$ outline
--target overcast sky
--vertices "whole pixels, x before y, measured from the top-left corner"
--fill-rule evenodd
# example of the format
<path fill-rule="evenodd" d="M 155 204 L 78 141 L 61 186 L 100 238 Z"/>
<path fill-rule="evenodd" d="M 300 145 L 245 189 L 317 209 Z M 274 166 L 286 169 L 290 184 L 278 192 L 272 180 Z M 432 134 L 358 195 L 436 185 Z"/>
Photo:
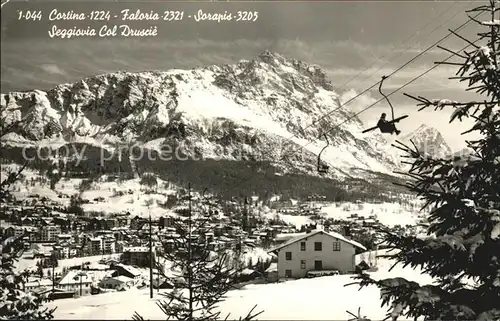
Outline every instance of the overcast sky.
<path fill-rule="evenodd" d="M 464 11 L 486 1 L 463 2 L 443 1 L 397 1 L 283 2 L 210 2 L 126 1 L 11 1 L 2 8 L 1 92 L 36 88 L 47 89 L 58 83 L 75 81 L 90 75 L 121 70 L 135 71 L 177 68 L 190 68 L 209 64 L 232 63 L 253 57 L 267 49 L 320 66 L 327 72 L 337 91 L 347 99 L 378 81 L 382 75 L 389 74 L 448 33 L 447 29 L 454 29 L 467 20 Z M 54 23 L 59 27 L 88 26 L 88 22 L 81 24 L 48 21 L 47 16 L 51 10 L 83 12 L 94 10 L 108 10 L 118 15 L 123 8 L 147 11 L 183 10 L 186 16 L 195 14 L 200 9 L 209 12 L 235 12 L 239 10 L 257 11 L 260 17 L 255 23 L 217 22 L 198 22 L 186 18 L 181 22 L 131 22 L 131 26 L 138 27 L 158 26 L 158 36 L 150 39 L 112 38 L 84 38 L 65 40 L 49 38 L 48 32 Z M 403 92 L 435 98 L 452 98 L 456 100 L 468 98 L 462 85 L 446 78 L 454 74 L 455 69 L 442 66 L 434 70 L 397 93 L 392 97 L 397 115 L 408 113 L 410 118 L 400 125 L 404 131 L 411 131 L 423 123 L 436 127 L 441 131 L 453 149 L 462 148 L 464 139 L 458 134 L 468 128 L 464 124 L 448 125 L 449 113 L 419 112 L 411 100 L 403 96 Z M 433 66 L 434 61 L 445 59 L 448 54 L 436 48 L 431 50 L 387 80 L 385 90 L 391 92 Z M 375 122 L 381 111 L 390 112 L 384 102 L 359 116 L 368 125 Z M 376 90 L 354 101 L 349 107 L 359 111 L 380 97 Z M 41 10 L 45 16 L 42 21 L 18 21 L 19 10 Z M 440 44 L 453 49 L 460 49 L 467 44 L 452 35 Z M 461 35 L 472 36 L 481 30 L 473 22 L 460 31 Z M 99 22 L 89 26 L 98 28 L 103 24 Z M 116 20 L 107 24 L 123 23 Z"/>

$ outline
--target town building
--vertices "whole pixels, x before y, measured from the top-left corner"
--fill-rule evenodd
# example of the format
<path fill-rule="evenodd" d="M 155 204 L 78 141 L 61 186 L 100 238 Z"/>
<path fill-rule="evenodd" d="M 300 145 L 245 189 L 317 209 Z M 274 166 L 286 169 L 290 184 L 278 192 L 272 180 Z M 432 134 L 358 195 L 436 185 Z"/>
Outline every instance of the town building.
<path fill-rule="evenodd" d="M 149 248 L 147 247 L 128 247 L 123 250 L 123 254 L 121 259 L 124 264 L 135 266 L 144 267 L 150 265 Z M 154 248 L 153 250 L 153 261 L 154 259 Z"/>
<path fill-rule="evenodd" d="M 57 287 L 62 290 L 75 293 L 75 296 L 83 296 L 91 294 L 91 286 L 93 282 L 92 278 L 90 274 L 80 270 L 70 270 L 63 276 L 59 282 Z"/>
<path fill-rule="evenodd" d="M 333 232 L 328 232 L 321 228 L 295 237 L 268 252 L 278 255 L 278 278 L 302 278 L 306 276 L 309 271 L 338 271 L 341 273 L 350 273 L 355 271 L 355 260 L 356 248 L 367 250 L 364 246 L 357 242 L 349 240 L 339 233 Z"/>
<path fill-rule="evenodd" d="M 53 225 L 47 225 L 40 229 L 41 233 L 41 241 L 44 242 L 54 242 L 58 240 L 58 237 L 61 233 L 61 229 L 59 226 Z"/>
<path fill-rule="evenodd" d="M 111 275 L 112 277 L 123 276 L 127 277 L 136 282 L 140 279 L 142 275 L 141 271 L 136 268 L 132 266 L 121 264 L 110 264 L 111 268 L 115 270 Z"/>
<path fill-rule="evenodd" d="M 24 291 L 28 292 L 32 292 L 40 288 L 52 288 L 53 282 L 52 280 L 44 278 L 44 279 L 29 280 L 29 281 L 24 284 Z"/>

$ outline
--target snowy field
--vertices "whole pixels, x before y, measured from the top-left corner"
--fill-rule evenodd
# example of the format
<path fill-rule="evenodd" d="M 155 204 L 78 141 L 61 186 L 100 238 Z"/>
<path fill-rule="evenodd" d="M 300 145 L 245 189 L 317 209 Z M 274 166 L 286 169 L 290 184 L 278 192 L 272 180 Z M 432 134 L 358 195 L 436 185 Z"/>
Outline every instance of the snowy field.
<path fill-rule="evenodd" d="M 358 204 L 352 203 L 340 203 L 331 205 L 322 209 L 322 213 L 324 213 L 326 217 L 337 219 L 345 219 L 353 214 L 357 214 L 366 218 L 373 215 L 383 224 L 387 226 L 402 225 L 400 226 L 411 225 L 415 225 L 417 221 L 422 214 L 418 213 L 420 206 L 416 201 L 405 205 L 398 203 L 383 203 L 379 204 L 365 203 Z"/>
<path fill-rule="evenodd" d="M 277 213 L 274 211 L 269 211 L 271 212 L 264 213 L 263 216 L 267 219 L 272 219 L 277 217 L 286 223 L 294 225 L 296 228 L 300 228 L 301 226 L 312 222 L 308 217 L 309 216 L 301 216 L 291 215 L 287 214 Z"/>
<path fill-rule="evenodd" d="M 140 179 L 134 179 L 123 182 L 110 182 L 102 181 L 92 184 L 89 189 L 82 193 L 81 198 L 91 200 L 92 204 L 82 204 L 84 211 L 91 211 L 107 213 L 114 213 L 119 209 L 122 213 L 127 211 L 134 215 L 146 217 L 150 212 L 153 218 L 164 215 L 169 211 L 159 205 L 165 202 L 170 194 L 175 193 L 174 190 L 165 188 L 166 184 L 161 179 L 157 179 L 158 183 L 154 190 L 146 193 L 145 186 L 140 184 Z M 382 224 L 389 226 L 397 224 L 404 225 L 408 224 L 414 225 L 418 219 L 419 204 L 415 198 L 398 203 L 361 203 L 361 204 L 345 202 L 328 205 L 322 209 L 322 214 L 327 218 L 345 219 L 352 214 L 356 214 L 367 217 L 374 214 Z M 38 182 L 34 187 L 24 183 L 16 183 L 13 195 L 22 199 L 34 194 L 44 196 L 65 206 L 69 205 L 69 198 L 58 198 L 59 193 L 69 196 L 79 194 L 79 186 L 83 179 L 63 179 L 56 184 L 55 191 L 51 190 L 48 184 L 42 185 Z M 295 225 L 298 229 L 302 225 L 312 223 L 308 216 L 295 216 L 280 213 L 278 216 L 286 222 Z M 41 176 L 26 168 L 23 173 L 25 182 Z M 15 170 L 16 166 L 2 166 L 2 175 L 6 175 L 8 170 Z M 275 211 L 269 211 L 263 214 L 268 218 L 272 218 L 277 215 Z M 104 201 L 93 201 L 100 197 L 104 198 Z"/>
<path fill-rule="evenodd" d="M 230 291 L 227 300 L 219 304 L 224 316 L 230 313 L 232 319 L 245 315 L 255 304 L 257 311 L 265 310 L 257 319 L 264 320 L 277 320 L 281 319 L 298 320 L 346 320 L 350 318 L 346 311 L 356 312 L 361 306 L 361 312 L 374 320 L 383 320 L 387 309 L 380 307 L 380 301 L 379 290 L 374 287 L 359 291 L 356 285 L 344 287 L 345 284 L 353 282 L 349 275 L 342 275 L 308 279 L 296 280 L 279 283 L 252 285 L 248 285 L 239 290 Z M 57 306 L 55 313 L 55 319 L 131 319 L 134 312 L 138 312 L 146 319 L 161 319 L 166 318 L 155 303 L 163 297 L 155 290 L 153 299 L 149 299 L 149 289 L 144 290 L 134 290 L 90 296 L 77 299 L 64 299 L 49 303 L 51 307 Z M 425 275 L 421 275 L 420 271 L 409 268 L 396 267 L 389 273 L 391 262 L 385 259 L 378 259 L 379 271 L 371 273 L 374 278 L 403 277 L 409 280 L 424 283 L 432 282 L 431 278 Z"/>
<path fill-rule="evenodd" d="M 320 213 L 324 218 L 342 219 L 346 219 L 353 214 L 367 218 L 373 215 L 383 224 L 387 226 L 402 225 L 400 226 L 411 225 L 415 225 L 419 219 L 423 214 L 418 212 L 420 207 L 417 201 L 405 204 L 399 203 L 357 203 L 343 202 L 333 204 L 323 207 Z M 297 228 L 313 222 L 308 216 L 301 216 L 278 213 L 278 217 L 284 221 L 295 226 Z M 270 219 L 276 216 L 276 212 L 269 212 L 264 215 Z"/>
<path fill-rule="evenodd" d="M 89 204 L 82 204 L 82 208 L 86 211 L 91 211 L 107 213 L 116 213 L 117 209 L 121 212 L 129 212 L 135 215 L 147 217 L 150 212 L 153 218 L 163 215 L 168 211 L 158 205 L 164 203 L 169 195 L 176 192 L 165 188 L 166 183 L 157 177 L 157 188 L 153 188 L 151 192 L 146 193 L 145 186 L 140 184 L 140 179 L 133 179 L 122 182 L 115 181 L 113 182 L 99 181 L 91 185 L 89 189 L 80 194 L 79 187 L 83 179 L 62 179 L 55 185 L 55 190 L 51 190 L 48 184 L 42 184 L 38 182 L 33 186 L 24 183 L 31 180 L 42 177 L 28 168 L 23 171 L 24 179 L 14 185 L 14 189 L 12 193 L 16 198 L 24 199 L 36 193 L 41 197 L 46 197 L 51 200 L 59 203 L 64 206 L 69 206 L 69 197 L 78 193 L 83 198 L 92 202 Z M 17 166 L 7 165 L 9 166 L 2 166 L 2 176 L 6 175 L 10 169 L 12 172 Z M 67 195 L 67 198 L 59 198 L 59 194 Z M 104 198 L 104 201 L 93 201 L 97 198 Z"/>

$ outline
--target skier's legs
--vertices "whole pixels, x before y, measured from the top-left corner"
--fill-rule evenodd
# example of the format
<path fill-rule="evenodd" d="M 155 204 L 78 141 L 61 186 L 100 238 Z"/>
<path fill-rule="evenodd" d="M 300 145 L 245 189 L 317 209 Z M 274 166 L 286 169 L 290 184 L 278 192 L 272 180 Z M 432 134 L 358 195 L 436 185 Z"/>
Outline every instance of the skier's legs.
<path fill-rule="evenodd" d="M 398 136 L 400 132 L 396 127 L 394 123 L 390 123 L 392 124 L 389 124 L 391 128 L 391 134 L 396 133 Z"/>
<path fill-rule="evenodd" d="M 392 132 L 392 128 L 391 128 L 390 124 L 384 123 L 385 124 L 381 124 L 380 123 L 379 128 L 382 133 L 390 133 Z"/>
<path fill-rule="evenodd" d="M 396 128 L 394 123 L 384 123 L 379 126 L 380 131 L 383 133 L 387 133 L 394 134 L 394 133 L 398 134 L 401 132 Z"/>

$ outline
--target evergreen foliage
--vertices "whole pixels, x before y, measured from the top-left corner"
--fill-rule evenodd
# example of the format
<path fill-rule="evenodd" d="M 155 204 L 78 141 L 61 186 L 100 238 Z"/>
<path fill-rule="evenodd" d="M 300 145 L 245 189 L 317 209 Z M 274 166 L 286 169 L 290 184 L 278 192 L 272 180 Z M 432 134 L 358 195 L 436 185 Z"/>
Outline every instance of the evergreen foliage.
<path fill-rule="evenodd" d="M 55 309 L 50 310 L 42 307 L 42 299 L 31 293 L 27 293 L 23 291 L 23 287 L 26 277 L 26 273 L 15 271 L 15 263 L 21 256 L 23 249 L 23 235 L 16 237 L 3 237 L 0 248 L 2 255 L 0 269 L 0 319 L 5 320 L 48 320 L 53 318 L 53 312 Z M 16 172 L 12 173 L 0 183 L 0 203 L 6 203 L 12 200 L 13 198 L 9 191 L 9 187 L 18 179 L 24 167 Z"/>
<path fill-rule="evenodd" d="M 173 273 L 164 273 L 164 267 L 157 263 L 158 269 L 166 281 L 174 286 L 173 290 L 161 295 L 167 299 L 157 304 L 168 319 L 193 321 L 198 320 L 220 320 L 221 312 L 217 310 L 217 304 L 221 302 L 228 291 L 234 288 L 238 280 L 238 273 L 246 267 L 239 256 L 238 248 L 232 250 L 212 248 L 211 242 L 204 234 L 212 231 L 214 227 L 211 222 L 212 216 L 209 209 L 216 205 L 214 200 L 204 198 L 197 200 L 196 209 L 192 209 L 193 201 L 190 188 L 180 201 L 188 202 L 189 208 L 187 215 L 179 218 L 173 223 L 179 236 L 174 239 L 173 251 L 165 250 L 162 256 L 168 262 L 173 264 L 167 268 Z M 251 320 L 261 313 L 254 313 L 255 306 L 248 314 L 239 320 Z M 134 320 L 144 320 L 137 312 L 134 316 Z"/>
<path fill-rule="evenodd" d="M 375 281 L 367 274 L 361 274 L 356 277 L 360 286 L 375 285 L 380 288 L 383 305 L 389 305 L 388 317 L 396 320 L 401 316 L 431 320 L 500 320 L 500 97 L 500 45 L 499 32 L 500 26 L 498 1 L 490 0 L 489 4 L 469 11 L 482 14 L 477 18 L 470 18 L 489 30 L 478 34 L 479 38 L 473 42 L 455 34 L 473 48 L 469 51 L 457 52 L 446 50 L 463 61 L 459 63 L 441 63 L 458 66 L 457 77 L 451 78 L 468 84 L 468 89 L 482 96 L 481 101 L 459 102 L 446 99 L 433 100 L 407 95 L 417 100 L 421 109 L 432 107 L 436 110 L 452 109 L 450 122 L 468 118 L 474 120 L 474 126 L 464 133 L 476 132 L 480 138 L 467 142 L 472 151 L 471 155 L 456 155 L 445 158 L 436 158 L 417 150 L 415 146 L 411 147 L 398 143 L 397 147 L 405 152 L 411 166 L 408 175 L 411 179 L 405 186 L 426 201 L 425 207 L 431 208 L 427 237 L 403 236 L 386 231 L 385 240 L 396 251 L 386 256 L 405 266 L 419 267 L 436 280 L 434 284 L 422 285 L 399 277 Z"/>

